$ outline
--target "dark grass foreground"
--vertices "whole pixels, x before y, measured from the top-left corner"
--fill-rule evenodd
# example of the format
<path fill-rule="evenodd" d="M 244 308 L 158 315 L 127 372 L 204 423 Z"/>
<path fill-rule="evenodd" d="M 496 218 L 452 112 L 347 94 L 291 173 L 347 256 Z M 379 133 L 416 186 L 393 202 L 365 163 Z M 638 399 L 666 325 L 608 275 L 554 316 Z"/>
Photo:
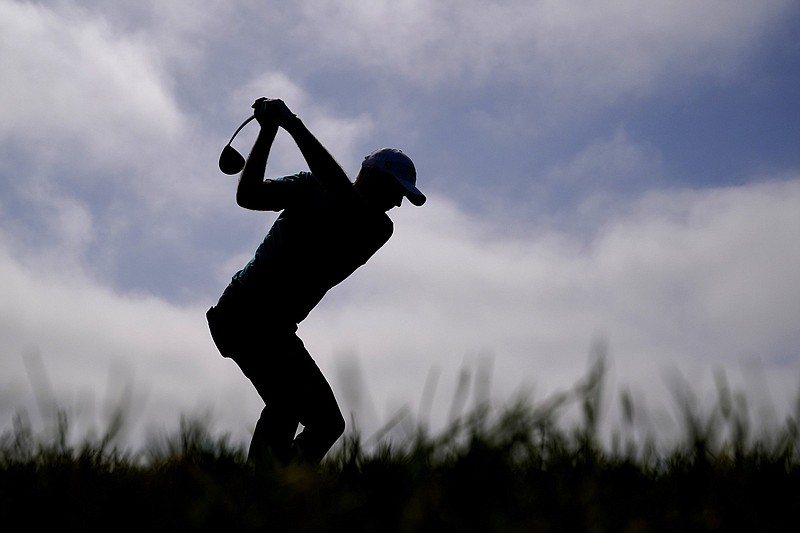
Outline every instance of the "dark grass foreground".
<path fill-rule="evenodd" d="M 373 531 L 377 532 L 462 531 L 528 532 L 797 531 L 800 498 L 800 453 L 797 416 L 790 417 L 771 435 L 752 436 L 742 411 L 733 408 L 729 391 L 721 390 L 719 403 L 708 415 L 701 417 L 685 404 L 685 441 L 665 451 L 624 438 L 610 451 L 599 444 L 597 416 L 602 378 L 601 365 L 573 390 L 537 406 L 518 404 L 491 416 L 489 409 L 480 409 L 454 423 L 447 432 L 434 438 L 421 431 L 401 444 L 379 446 L 367 453 L 357 437 L 350 435 L 319 469 L 294 465 L 276 469 L 267 479 L 255 480 L 244 462 L 245 450 L 211 434 L 202 424 L 183 421 L 177 434 L 135 455 L 118 451 L 110 437 L 76 447 L 65 444 L 66 418 L 59 419 L 61 437 L 49 443 L 38 442 L 20 416 L 12 431 L 3 436 L 0 452 L 0 513 L 3 530 L 58 531 Z M 560 429 L 555 416 L 568 403 L 582 407 L 583 419 L 575 428 Z"/>

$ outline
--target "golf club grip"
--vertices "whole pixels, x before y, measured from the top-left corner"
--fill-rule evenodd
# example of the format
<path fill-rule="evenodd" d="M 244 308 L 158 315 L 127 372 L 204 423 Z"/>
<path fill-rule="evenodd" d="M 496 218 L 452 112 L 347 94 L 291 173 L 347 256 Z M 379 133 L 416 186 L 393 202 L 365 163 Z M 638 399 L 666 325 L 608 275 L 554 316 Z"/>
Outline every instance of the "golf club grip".
<path fill-rule="evenodd" d="M 232 136 L 228 144 L 231 144 L 234 139 L 241 129 L 242 129 L 251 121 L 255 118 L 255 114 L 253 114 L 253 115 L 246 119 L 236 130 Z"/>

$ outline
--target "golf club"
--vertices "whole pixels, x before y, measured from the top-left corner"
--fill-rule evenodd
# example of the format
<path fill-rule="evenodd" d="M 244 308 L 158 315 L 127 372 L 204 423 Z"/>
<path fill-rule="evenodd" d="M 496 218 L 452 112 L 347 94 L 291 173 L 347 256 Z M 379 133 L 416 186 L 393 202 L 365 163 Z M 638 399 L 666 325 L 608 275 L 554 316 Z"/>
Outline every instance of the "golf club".
<path fill-rule="evenodd" d="M 233 175 L 241 172 L 245 165 L 245 159 L 238 151 L 231 146 L 231 144 L 236 136 L 243 127 L 256 117 L 252 115 L 243 122 L 237 129 L 227 144 L 223 149 L 220 155 L 219 162 L 219 167 L 222 172 L 228 175 Z"/>

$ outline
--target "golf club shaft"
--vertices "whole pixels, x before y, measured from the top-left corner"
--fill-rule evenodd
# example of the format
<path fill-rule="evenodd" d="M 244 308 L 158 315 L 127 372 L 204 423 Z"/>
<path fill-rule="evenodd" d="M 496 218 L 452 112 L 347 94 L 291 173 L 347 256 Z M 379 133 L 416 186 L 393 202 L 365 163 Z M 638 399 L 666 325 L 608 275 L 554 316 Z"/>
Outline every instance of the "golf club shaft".
<path fill-rule="evenodd" d="M 228 144 L 230 145 L 234 139 L 241 129 L 242 129 L 251 121 L 255 118 L 255 115 L 252 115 L 243 122 L 237 129 L 232 136 Z"/>

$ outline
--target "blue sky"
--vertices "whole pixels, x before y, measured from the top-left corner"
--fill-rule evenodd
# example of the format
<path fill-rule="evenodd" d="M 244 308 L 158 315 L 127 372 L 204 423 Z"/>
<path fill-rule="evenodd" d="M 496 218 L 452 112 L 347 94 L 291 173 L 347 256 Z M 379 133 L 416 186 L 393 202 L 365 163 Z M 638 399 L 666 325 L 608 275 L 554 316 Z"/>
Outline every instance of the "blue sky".
<path fill-rule="evenodd" d="M 366 266 L 330 294 L 301 327 L 301 335 L 334 386 L 344 409 L 369 433 L 405 406 L 416 413 L 426 380 L 439 375 L 430 422 L 443 426 L 459 372 L 491 362 L 491 398 L 500 404 L 522 390 L 539 399 L 573 384 L 583 375 L 592 346 L 605 341 L 612 366 L 608 417 L 613 426 L 616 390 L 630 390 L 648 410 L 640 423 L 663 428 L 675 421 L 669 375 L 682 374 L 701 394 L 714 395 L 714 373 L 721 370 L 753 397 L 753 412 L 791 408 L 800 382 L 800 291 L 798 287 L 800 210 L 800 43 L 800 6 L 789 0 L 657 0 L 442 2 L 269 1 L 143 2 L 0 0 L 0 359 L 0 427 L 8 427 L 19 409 L 44 424 L 53 403 L 63 406 L 85 427 L 102 426 L 108 405 L 127 397 L 135 414 L 127 438 L 175 425 L 181 413 L 209 412 L 216 426 L 246 440 L 261 403 L 237 369 L 216 354 L 205 327 L 204 312 L 256 247 L 275 215 L 242 211 L 233 202 L 236 181 L 216 169 L 219 152 L 258 96 L 282 97 L 353 176 L 363 155 L 380 146 L 399 146 L 415 160 L 428 204 L 394 210 L 395 236 Z M 286 135 L 277 139 L 267 174 L 274 177 L 306 168 Z M 252 123 L 233 144 L 245 154 L 256 133 Z M 353 367 L 363 379 L 354 386 Z"/>

